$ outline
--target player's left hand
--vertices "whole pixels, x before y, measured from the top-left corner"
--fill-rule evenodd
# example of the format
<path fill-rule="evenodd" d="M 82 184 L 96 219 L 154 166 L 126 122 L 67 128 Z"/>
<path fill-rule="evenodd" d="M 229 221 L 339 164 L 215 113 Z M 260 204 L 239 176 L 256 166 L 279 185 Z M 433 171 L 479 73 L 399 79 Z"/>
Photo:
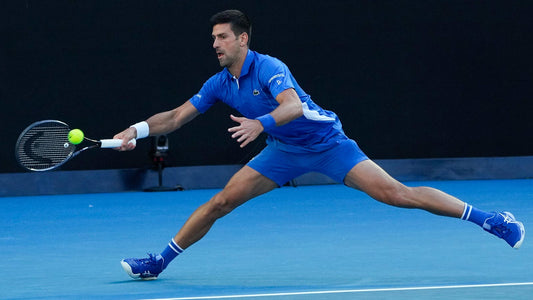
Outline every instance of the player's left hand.
<path fill-rule="evenodd" d="M 232 127 L 227 130 L 232 133 L 232 138 L 236 138 L 237 142 L 241 143 L 240 145 L 241 149 L 257 138 L 264 129 L 260 121 L 246 118 L 244 117 L 237 117 L 230 115 L 231 119 L 239 124 L 238 126 Z"/>

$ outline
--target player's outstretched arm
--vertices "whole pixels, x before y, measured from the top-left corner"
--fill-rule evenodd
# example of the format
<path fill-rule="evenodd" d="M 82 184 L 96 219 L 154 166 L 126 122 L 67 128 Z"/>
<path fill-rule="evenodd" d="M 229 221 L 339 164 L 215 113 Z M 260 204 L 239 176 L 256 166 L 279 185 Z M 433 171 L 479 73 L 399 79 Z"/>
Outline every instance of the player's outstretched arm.
<path fill-rule="evenodd" d="M 149 130 L 148 135 L 155 136 L 169 133 L 180 128 L 200 114 L 200 112 L 194 107 L 190 101 L 186 101 L 185 103 L 172 110 L 159 113 L 152 116 L 146 120 Z M 116 149 L 122 151 L 131 150 L 135 148 L 135 145 L 129 144 L 126 142 L 134 138 L 139 138 L 137 129 L 133 127 L 130 127 L 115 135 L 114 138 L 118 139 L 122 139 L 125 141 L 120 148 Z"/>

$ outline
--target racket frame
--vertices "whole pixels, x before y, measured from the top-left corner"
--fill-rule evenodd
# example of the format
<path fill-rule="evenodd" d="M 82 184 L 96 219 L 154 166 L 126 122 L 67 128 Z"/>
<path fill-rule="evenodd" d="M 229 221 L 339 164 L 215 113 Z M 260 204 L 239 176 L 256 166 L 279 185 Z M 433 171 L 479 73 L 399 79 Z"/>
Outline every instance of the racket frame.
<path fill-rule="evenodd" d="M 15 156 L 19 165 L 28 170 L 37 172 L 48 171 L 56 169 L 60 167 L 68 161 L 83 152 L 90 149 L 99 148 L 117 148 L 122 144 L 122 140 L 118 139 L 109 139 L 95 140 L 90 138 L 84 137 L 84 140 L 94 143 L 94 144 L 86 146 L 80 149 L 76 150 L 76 145 L 71 144 L 73 148 L 70 154 L 64 158 L 61 162 L 47 168 L 38 169 L 29 167 L 23 164 L 20 158 L 19 152 L 20 144 L 24 136 L 31 130 L 37 126 L 46 123 L 56 123 L 64 126 L 70 130 L 70 127 L 67 123 L 57 120 L 48 119 L 50 120 L 43 120 L 35 122 L 31 124 L 22 131 L 17 140 L 15 148 Z M 132 139 L 130 143 L 136 144 L 136 140 Z"/>

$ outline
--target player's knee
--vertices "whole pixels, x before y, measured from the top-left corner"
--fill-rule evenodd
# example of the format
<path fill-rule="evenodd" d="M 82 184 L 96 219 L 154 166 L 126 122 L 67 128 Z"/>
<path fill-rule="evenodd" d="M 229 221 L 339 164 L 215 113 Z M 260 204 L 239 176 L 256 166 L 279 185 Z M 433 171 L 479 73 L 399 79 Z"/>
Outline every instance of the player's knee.
<path fill-rule="evenodd" d="M 410 200 L 413 198 L 409 196 L 411 192 L 410 188 L 403 186 L 394 186 L 396 187 L 391 187 L 382 191 L 380 200 L 383 202 L 393 206 L 406 208 L 415 207 L 414 203 Z"/>
<path fill-rule="evenodd" d="M 232 203 L 231 199 L 219 193 L 209 201 L 210 208 L 210 212 L 214 217 L 219 218 L 229 213 L 234 209 L 234 205 Z"/>

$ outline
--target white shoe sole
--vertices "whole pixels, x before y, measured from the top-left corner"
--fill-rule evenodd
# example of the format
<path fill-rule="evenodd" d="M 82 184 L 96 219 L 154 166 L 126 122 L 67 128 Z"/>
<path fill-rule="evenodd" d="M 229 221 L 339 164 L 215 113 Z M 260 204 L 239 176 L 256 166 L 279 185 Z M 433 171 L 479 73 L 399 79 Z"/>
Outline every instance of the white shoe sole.
<path fill-rule="evenodd" d="M 135 274 L 133 273 L 130 265 L 123 260 L 120 262 L 122 267 L 127 274 L 131 277 L 135 279 L 139 279 L 140 275 L 141 274 Z"/>
<path fill-rule="evenodd" d="M 521 233 L 521 237 L 519 241 L 512 247 L 515 249 L 516 249 L 520 248 L 523 242 L 525 235 L 525 229 L 522 223 L 517 221 L 518 226 L 519 225 Z"/>
<path fill-rule="evenodd" d="M 133 273 L 130 265 L 123 260 L 120 262 L 122 267 L 127 274 L 134 279 L 147 280 L 153 280 L 157 279 L 157 276 L 151 277 L 147 277 L 143 278 L 139 276 L 141 275 L 137 273 L 138 274 Z"/>

